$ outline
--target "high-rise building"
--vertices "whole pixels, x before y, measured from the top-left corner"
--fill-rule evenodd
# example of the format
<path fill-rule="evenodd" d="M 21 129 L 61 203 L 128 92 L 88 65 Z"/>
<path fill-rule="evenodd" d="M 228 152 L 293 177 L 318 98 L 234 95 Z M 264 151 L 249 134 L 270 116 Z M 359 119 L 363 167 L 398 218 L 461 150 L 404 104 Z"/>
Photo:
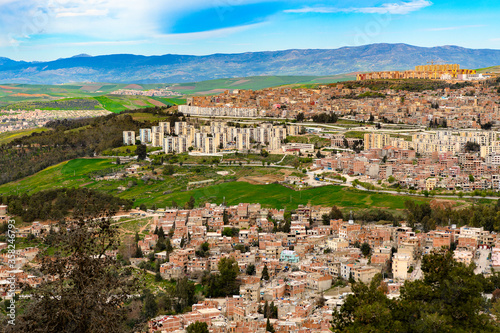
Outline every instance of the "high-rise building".
<path fill-rule="evenodd" d="M 163 140 L 164 143 L 163 144 L 164 151 L 166 154 L 170 154 L 176 152 L 176 141 L 177 137 L 170 136 L 166 136 Z"/>
<path fill-rule="evenodd" d="M 135 135 L 135 131 L 123 131 L 123 144 L 126 145 L 135 145 L 135 141 L 136 139 Z"/>
<path fill-rule="evenodd" d="M 161 147 L 163 146 L 163 142 L 164 134 L 163 127 L 157 126 L 153 126 L 152 128 L 152 132 L 151 136 L 152 136 L 151 140 L 153 148 L 154 147 Z"/>
<path fill-rule="evenodd" d="M 159 122 L 158 126 L 163 130 L 164 135 L 168 135 L 172 133 L 171 132 L 170 122 Z"/>
<path fill-rule="evenodd" d="M 142 144 L 146 144 L 151 142 L 151 129 L 140 129 L 140 140 Z"/>
<path fill-rule="evenodd" d="M 389 143 L 390 135 L 386 134 L 372 133 L 365 133 L 364 136 L 364 149 L 367 150 L 376 148 L 380 148 L 380 149 L 388 145 Z"/>

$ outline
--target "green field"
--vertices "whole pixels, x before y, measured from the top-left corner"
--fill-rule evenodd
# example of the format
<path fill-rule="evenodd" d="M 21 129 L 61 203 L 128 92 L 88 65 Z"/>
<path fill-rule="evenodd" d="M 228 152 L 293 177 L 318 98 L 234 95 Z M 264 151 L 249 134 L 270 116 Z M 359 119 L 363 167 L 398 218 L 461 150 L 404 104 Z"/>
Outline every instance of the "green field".
<path fill-rule="evenodd" d="M 74 83 L 62 85 L 42 85 L 10 84 L 0 85 L 0 107 L 7 109 L 13 109 L 32 110 L 36 109 L 55 110 L 82 110 L 105 109 L 112 112 L 120 112 L 126 110 L 157 106 L 168 106 L 185 104 L 185 98 L 178 98 L 137 96 L 111 95 L 113 91 L 120 89 L 135 89 L 146 90 L 156 88 L 165 88 L 167 84 L 148 84 L 136 85 L 99 83 L 83 84 Z M 256 90 L 279 86 L 287 86 L 297 88 L 313 88 L 319 85 L 354 79 L 354 76 L 346 74 L 328 76 L 262 76 L 242 78 L 231 78 L 170 85 L 171 89 L 183 96 L 197 94 L 216 94 L 228 89 L 247 89 Z"/>
<path fill-rule="evenodd" d="M 404 210 L 404 201 L 408 199 L 423 201 L 427 201 L 431 199 L 411 197 L 402 195 L 398 196 L 360 191 L 350 188 L 333 185 L 299 191 L 295 191 L 277 184 L 261 185 L 254 185 L 244 182 L 227 182 L 183 192 L 179 191 L 185 189 L 188 182 L 212 178 L 217 179 L 216 169 L 205 167 L 200 171 L 194 172 L 193 168 L 184 168 L 177 170 L 185 176 L 166 177 L 164 181 L 146 181 L 136 178 L 129 178 L 118 181 L 95 181 L 90 178 L 90 173 L 99 170 L 115 168 L 120 167 L 111 163 L 112 159 L 75 159 L 48 168 L 34 175 L 15 182 L 5 184 L 0 186 L 0 194 L 32 193 L 48 189 L 62 187 L 75 187 L 82 186 L 99 190 L 124 198 L 135 200 L 135 205 L 145 204 L 149 207 L 163 207 L 170 206 L 173 200 L 182 205 L 188 201 L 191 196 L 195 197 L 197 205 L 205 202 L 222 203 L 225 198 L 227 204 L 234 205 L 242 202 L 259 203 L 266 207 L 294 209 L 300 204 L 305 204 L 328 206 L 336 205 L 346 210 L 353 209 L 376 208 L 394 210 Z M 279 170 L 262 168 L 235 168 L 237 178 L 247 175 L 262 175 L 279 173 Z M 120 186 L 127 187 L 125 191 L 117 191 Z M 128 185 L 132 180 L 136 183 L 132 186 Z"/>
<path fill-rule="evenodd" d="M 326 76 L 261 76 L 241 78 L 230 78 L 188 83 L 176 84 L 172 85 L 171 89 L 184 95 L 195 94 L 215 94 L 227 89 L 245 89 L 256 90 L 285 85 L 297 85 L 297 87 L 312 87 L 321 84 L 332 83 L 347 80 L 351 80 L 355 77 L 343 74 L 342 75 Z"/>
<path fill-rule="evenodd" d="M 112 159 L 77 159 L 68 161 L 52 166 L 33 175 L 14 182 L 4 184 L 0 186 L 0 194 L 32 193 L 53 188 L 64 187 L 73 187 L 85 185 L 94 182 L 89 178 L 88 174 L 93 171 L 115 167 L 117 165 L 111 164 Z"/>
<path fill-rule="evenodd" d="M 370 193 L 355 190 L 340 186 L 328 186 L 299 191 L 295 191 L 277 184 L 263 185 L 254 185 L 244 182 L 230 182 L 179 193 L 174 193 L 163 196 L 154 202 L 147 200 L 137 200 L 136 204 L 144 203 L 148 205 L 156 204 L 158 207 L 170 205 L 173 200 L 182 205 L 192 196 L 196 199 L 197 204 L 208 202 L 220 204 L 224 199 L 228 205 L 236 205 L 241 202 L 252 203 L 259 203 L 266 207 L 293 209 L 300 204 L 306 204 L 326 206 L 336 205 L 345 209 L 353 209 L 376 208 L 394 210 L 404 210 L 404 202 L 410 198 L 406 196 L 396 196 L 388 194 Z M 429 201 L 429 199 L 411 197 L 411 199 L 421 201 Z"/>
<path fill-rule="evenodd" d="M 8 143 L 16 139 L 21 137 L 30 135 L 33 133 L 38 133 L 43 132 L 49 130 L 46 128 L 35 128 L 37 129 L 32 129 L 16 131 L 6 132 L 0 133 L 0 145 Z"/>

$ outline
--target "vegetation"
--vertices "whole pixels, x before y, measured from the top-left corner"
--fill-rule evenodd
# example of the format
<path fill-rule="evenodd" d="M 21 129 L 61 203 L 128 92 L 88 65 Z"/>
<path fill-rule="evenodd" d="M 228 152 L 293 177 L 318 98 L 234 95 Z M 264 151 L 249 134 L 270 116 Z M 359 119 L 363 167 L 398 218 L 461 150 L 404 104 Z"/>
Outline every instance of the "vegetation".
<path fill-rule="evenodd" d="M 334 313 L 332 323 L 334 332 L 452 332 L 500 332 L 499 328 L 495 326 L 487 313 L 487 304 L 481 294 L 487 285 L 498 279 L 496 274 L 488 281 L 481 275 L 474 275 L 474 265 L 467 266 L 454 260 L 452 251 L 444 251 L 424 256 L 422 262 L 423 280 L 407 281 L 401 289 L 400 299 L 388 299 L 383 292 L 388 288 L 383 282 L 380 274 L 375 277 L 369 285 L 357 283 L 352 286 L 353 295 L 348 296 L 339 311 Z"/>
<path fill-rule="evenodd" d="M 474 84 L 469 82 L 449 83 L 440 80 L 422 79 L 398 79 L 394 80 L 374 80 L 352 81 L 343 82 L 344 88 L 353 89 L 361 87 L 368 88 L 374 91 L 378 91 L 388 89 L 401 90 L 413 92 L 421 92 L 427 90 L 435 90 L 448 88 L 453 89 L 459 89 L 467 86 L 471 86 Z"/>
<path fill-rule="evenodd" d="M 239 273 L 238 262 L 232 257 L 228 258 L 221 258 L 218 264 L 219 273 L 213 274 L 208 273 L 204 275 L 202 279 L 202 283 L 205 287 L 205 295 L 208 297 L 224 297 L 230 295 L 237 295 L 239 292 L 239 286 L 236 280 Z"/>
<path fill-rule="evenodd" d="M 20 196 L 15 195 L 5 196 L 0 196 L 0 203 L 8 205 L 8 209 L 11 214 L 22 217 L 23 221 L 30 222 L 37 220 L 60 220 L 67 216 L 72 212 L 73 218 L 78 212 L 78 206 L 87 201 L 95 203 L 87 208 L 87 213 L 92 214 L 96 214 L 101 211 L 117 211 L 122 209 L 129 210 L 132 206 L 132 201 L 116 198 L 108 194 L 84 188 L 70 189 L 64 188 L 41 191 L 30 196 L 25 194 Z"/>
<path fill-rule="evenodd" d="M 31 135 L 33 133 L 38 133 L 43 132 L 49 130 L 46 128 L 38 128 L 34 129 L 25 130 L 6 132 L 0 133 L 0 145 L 9 143 L 17 138 L 18 138 Z"/>
<path fill-rule="evenodd" d="M 90 98 L 69 98 L 67 99 L 61 99 L 50 101 L 39 101 L 23 102 L 17 103 L 7 107 L 14 109 L 32 110 L 36 109 L 45 110 L 101 110 L 103 109 L 97 100 Z"/>
<path fill-rule="evenodd" d="M 53 121 L 46 124 L 54 130 L 41 133 L 33 133 L 29 136 L 18 138 L 7 144 L 0 146 L 0 184 L 22 178 L 35 173 L 45 168 L 69 159 L 97 154 L 109 149 L 121 146 L 123 139 L 122 134 L 124 130 L 137 130 L 141 127 L 150 127 L 153 123 L 134 121 L 131 115 L 127 114 L 113 115 L 91 119 Z M 177 115 L 167 113 L 165 109 L 157 108 L 142 110 L 155 114 L 162 114 L 175 121 Z M 69 131 L 83 126 L 82 131 Z"/>
<path fill-rule="evenodd" d="M 118 262 L 106 253 L 118 248 L 117 229 L 111 225 L 110 217 L 112 212 L 104 210 L 99 211 L 100 203 L 98 198 L 92 197 L 79 198 L 74 213 L 75 218 L 68 222 L 60 222 L 58 232 L 53 232 L 50 236 L 53 244 L 57 244 L 57 249 L 53 255 L 43 254 L 39 259 L 41 264 L 40 271 L 45 275 L 59 277 L 54 280 L 47 280 L 38 287 L 29 291 L 32 296 L 18 313 L 15 326 L 3 325 L 8 332 L 82 332 L 123 332 L 123 326 L 126 316 L 124 304 L 128 297 L 136 292 L 136 281 L 120 273 Z"/>
<path fill-rule="evenodd" d="M 198 322 L 197 320 L 197 322 L 190 324 L 186 329 L 186 333 L 209 333 L 208 326 L 205 322 Z"/>
<path fill-rule="evenodd" d="M 408 224 L 414 227 L 420 226 L 426 232 L 433 229 L 440 224 L 442 226 L 451 223 L 461 226 L 466 225 L 473 227 L 484 227 L 484 230 L 500 232 L 500 199 L 494 204 L 485 204 L 469 206 L 461 209 L 441 208 L 431 208 L 429 203 L 416 204 L 418 203 L 409 200 L 405 202 Z"/>

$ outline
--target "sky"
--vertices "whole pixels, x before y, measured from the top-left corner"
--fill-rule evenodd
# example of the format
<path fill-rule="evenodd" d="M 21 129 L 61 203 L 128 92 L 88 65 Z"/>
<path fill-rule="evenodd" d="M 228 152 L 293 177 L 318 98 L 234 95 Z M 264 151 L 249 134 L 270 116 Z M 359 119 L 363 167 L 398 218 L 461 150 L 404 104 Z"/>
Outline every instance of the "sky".
<path fill-rule="evenodd" d="M 483 48 L 500 49 L 500 1 L 428 0 L 384 0 L 380 1 L 368 0 L 347 1 L 343 0 L 310 0 L 306 1 L 292 0 L 0 0 L 0 57 L 29 61 L 46 61 L 82 54 L 97 55 L 122 53 L 148 55 L 177 54 L 204 55 L 218 53 L 236 53 L 293 49 L 327 49 L 376 43 L 403 43 L 427 47 L 447 45 L 455 45 L 471 48 Z"/>

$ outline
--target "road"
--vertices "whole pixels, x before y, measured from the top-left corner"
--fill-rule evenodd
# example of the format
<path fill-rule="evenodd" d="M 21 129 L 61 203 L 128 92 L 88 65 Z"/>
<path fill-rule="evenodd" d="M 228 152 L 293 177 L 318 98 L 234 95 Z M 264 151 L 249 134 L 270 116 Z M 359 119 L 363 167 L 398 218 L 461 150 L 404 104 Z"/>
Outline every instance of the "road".
<path fill-rule="evenodd" d="M 474 263 L 475 262 L 477 267 L 476 268 L 474 272 L 476 274 L 486 273 L 490 272 L 490 262 L 488 259 L 488 257 L 491 252 L 491 250 L 487 249 L 478 249 L 476 253 L 476 254 L 479 253 L 479 257 L 474 259 Z"/>

